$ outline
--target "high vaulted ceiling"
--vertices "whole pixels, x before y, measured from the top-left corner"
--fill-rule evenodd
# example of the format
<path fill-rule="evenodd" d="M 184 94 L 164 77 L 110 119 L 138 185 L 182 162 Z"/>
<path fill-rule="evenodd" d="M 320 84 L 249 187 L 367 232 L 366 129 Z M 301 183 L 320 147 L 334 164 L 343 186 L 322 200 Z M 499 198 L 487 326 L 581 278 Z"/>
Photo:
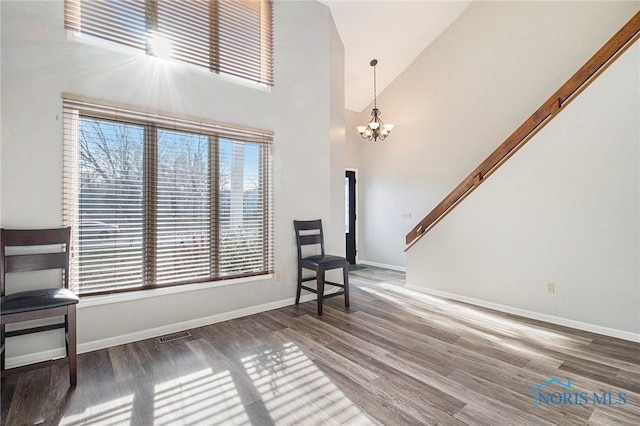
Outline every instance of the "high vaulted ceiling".
<path fill-rule="evenodd" d="M 446 0 L 442 1 L 418 0 L 411 1 L 397 0 L 318 0 L 329 7 L 343 43 L 345 52 L 345 108 L 359 112 L 373 101 L 373 73 L 370 64 L 371 59 L 378 59 L 377 72 L 377 93 L 379 94 L 432 42 L 464 11 L 471 1 Z"/>

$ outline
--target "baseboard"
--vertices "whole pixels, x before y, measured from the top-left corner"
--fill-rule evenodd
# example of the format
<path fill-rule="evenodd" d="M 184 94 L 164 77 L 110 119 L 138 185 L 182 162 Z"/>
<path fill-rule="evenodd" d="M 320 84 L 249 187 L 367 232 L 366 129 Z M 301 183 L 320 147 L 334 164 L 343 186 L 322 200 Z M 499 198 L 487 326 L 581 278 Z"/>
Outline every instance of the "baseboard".
<path fill-rule="evenodd" d="M 64 348 L 53 349 L 34 353 L 11 357 L 7 357 L 5 361 L 7 370 L 9 369 L 42 361 L 52 359 L 61 358 L 65 356 L 66 352 Z"/>
<path fill-rule="evenodd" d="M 361 264 L 382 268 L 398 271 L 402 272 L 406 272 L 406 267 L 404 267 L 393 265 L 375 262 L 363 260 L 359 262 Z"/>
<path fill-rule="evenodd" d="M 296 302 L 294 297 L 282 300 L 196 319 L 154 328 L 109 338 L 92 341 L 78 344 L 76 351 L 80 354 L 157 337 L 172 333 L 191 329 L 251 315 L 292 305 Z M 11 368 L 64 356 L 66 351 L 62 348 L 5 358 L 7 368 Z M 307 294 L 301 296 L 300 302 L 316 300 L 316 294 Z M 329 294 L 339 290 L 330 289 L 324 293 Z"/>
<path fill-rule="evenodd" d="M 466 303 L 528 318 L 541 321 L 607 336 L 640 343 L 640 334 L 610 328 L 574 320 L 517 308 L 511 306 L 499 304 L 483 300 L 455 294 L 447 292 L 410 284 L 404 285 L 408 289 L 436 296 Z"/>
<path fill-rule="evenodd" d="M 176 332 L 200 327 L 226 321 L 284 307 L 295 304 L 295 298 L 290 298 L 282 300 L 240 309 L 210 316 L 168 325 L 115 337 L 84 343 L 78 345 L 78 353 L 84 353 L 106 348 L 157 337 Z M 316 299 L 315 293 L 301 296 L 300 302 L 312 301 Z"/>

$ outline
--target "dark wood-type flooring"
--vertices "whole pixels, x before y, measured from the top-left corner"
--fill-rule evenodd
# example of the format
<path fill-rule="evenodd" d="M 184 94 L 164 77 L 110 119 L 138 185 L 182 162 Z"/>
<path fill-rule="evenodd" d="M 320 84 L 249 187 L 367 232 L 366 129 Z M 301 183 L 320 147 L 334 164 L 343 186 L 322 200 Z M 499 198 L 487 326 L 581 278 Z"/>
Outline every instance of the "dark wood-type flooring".
<path fill-rule="evenodd" d="M 640 424 L 640 344 L 564 328 L 409 291 L 403 287 L 404 274 L 372 267 L 351 273 L 352 284 L 351 309 L 344 309 L 342 296 L 326 300 L 323 318 L 315 315 L 315 301 L 191 330 L 191 337 L 164 343 L 152 339 L 79 355 L 78 387 L 69 392 L 66 366 L 59 366 L 5 378 L 2 384 L 2 424 L 127 425 L 209 425 L 244 424 L 267 425 L 367 424 L 524 425 Z M 533 388 L 554 377 L 563 382 L 571 380 L 571 391 L 553 383 L 543 389 L 552 393 L 583 393 L 589 402 L 572 396 L 573 404 L 534 404 Z M 618 393 L 624 393 L 625 405 L 592 404 L 592 393 L 612 393 L 611 402 L 621 402 Z"/>

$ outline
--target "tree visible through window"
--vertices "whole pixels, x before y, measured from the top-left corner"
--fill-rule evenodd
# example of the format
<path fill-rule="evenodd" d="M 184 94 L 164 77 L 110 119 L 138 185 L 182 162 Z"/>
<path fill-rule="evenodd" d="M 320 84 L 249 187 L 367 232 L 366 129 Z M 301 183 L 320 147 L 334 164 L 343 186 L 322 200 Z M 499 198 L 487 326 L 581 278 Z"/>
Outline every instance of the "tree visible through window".
<path fill-rule="evenodd" d="M 272 271 L 270 136 L 248 133 L 235 129 L 220 130 L 219 126 L 200 125 L 200 131 L 162 127 L 164 123 L 144 123 L 135 111 L 126 111 L 131 121 L 105 118 L 110 112 L 83 111 L 85 105 L 65 100 L 65 221 L 75 227 L 77 257 L 75 269 L 82 294 L 175 284 L 268 273 Z M 185 122 L 184 127 L 194 126 L 192 122 Z"/>
<path fill-rule="evenodd" d="M 79 245 L 75 246 L 79 253 L 82 287 L 99 289 L 117 287 L 139 286 L 143 284 L 143 229 L 144 182 L 143 178 L 144 128 L 136 125 L 121 124 L 102 120 L 81 118 L 78 129 L 80 183 L 79 204 Z"/>
<path fill-rule="evenodd" d="M 209 277 L 211 273 L 210 255 L 211 235 L 211 195 L 209 155 L 209 138 L 205 136 L 175 131 L 159 129 L 157 133 L 158 152 L 157 171 L 157 249 L 156 253 L 158 266 L 157 282 L 161 283 L 187 279 Z"/>

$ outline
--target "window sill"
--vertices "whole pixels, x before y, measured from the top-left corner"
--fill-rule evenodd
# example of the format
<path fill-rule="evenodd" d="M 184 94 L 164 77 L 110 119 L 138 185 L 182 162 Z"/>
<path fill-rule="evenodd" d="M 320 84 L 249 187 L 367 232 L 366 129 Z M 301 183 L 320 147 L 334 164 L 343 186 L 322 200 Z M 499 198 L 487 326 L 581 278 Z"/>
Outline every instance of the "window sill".
<path fill-rule="evenodd" d="M 78 309 L 96 306 L 112 304 L 143 299 L 188 292 L 220 287 L 242 283 L 267 280 L 274 278 L 273 274 L 263 275 L 225 280 L 202 283 L 179 285 L 148 290 L 135 291 L 104 295 L 90 296 L 86 296 L 82 297 L 78 305 Z"/>

